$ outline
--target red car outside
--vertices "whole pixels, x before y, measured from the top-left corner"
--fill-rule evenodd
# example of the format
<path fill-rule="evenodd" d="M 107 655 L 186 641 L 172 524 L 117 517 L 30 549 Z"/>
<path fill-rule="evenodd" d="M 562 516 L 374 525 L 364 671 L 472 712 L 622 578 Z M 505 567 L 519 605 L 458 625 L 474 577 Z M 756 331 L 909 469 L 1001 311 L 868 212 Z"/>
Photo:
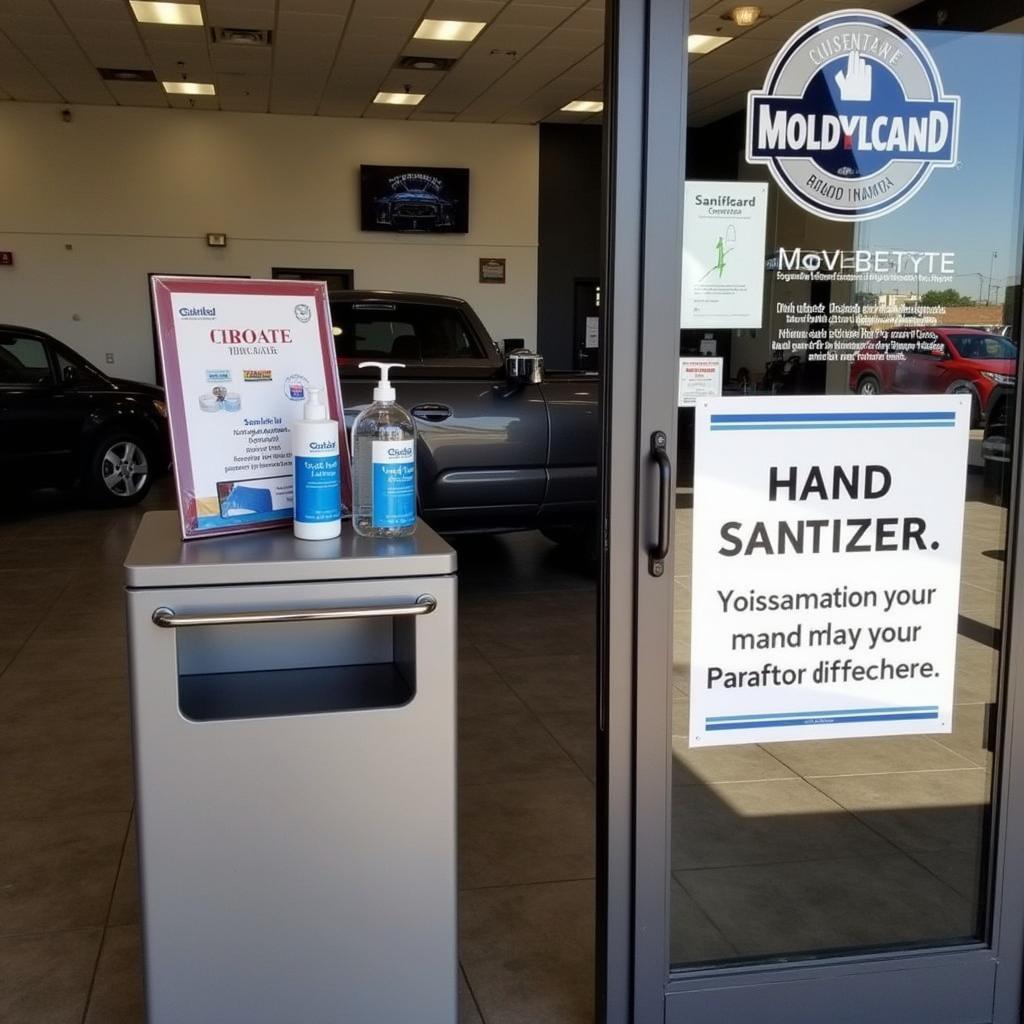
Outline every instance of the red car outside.
<path fill-rule="evenodd" d="M 972 394 L 972 425 L 977 424 L 988 410 L 990 397 L 998 386 L 1014 386 L 1016 381 L 1018 350 L 1016 343 L 1005 337 L 975 328 L 943 326 L 925 328 L 901 327 L 882 332 L 859 352 L 851 366 L 849 388 L 859 394 L 912 394 L 967 393 Z"/>

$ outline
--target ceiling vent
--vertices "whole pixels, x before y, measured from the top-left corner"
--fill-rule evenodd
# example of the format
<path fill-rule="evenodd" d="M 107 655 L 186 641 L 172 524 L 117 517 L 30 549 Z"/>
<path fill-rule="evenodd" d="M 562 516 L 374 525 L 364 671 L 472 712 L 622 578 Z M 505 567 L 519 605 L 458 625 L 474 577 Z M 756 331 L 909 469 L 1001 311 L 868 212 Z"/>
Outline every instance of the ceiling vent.
<path fill-rule="evenodd" d="M 419 56 L 402 56 L 395 65 L 396 68 L 407 70 L 434 71 L 447 71 L 456 63 L 455 58 Z"/>
<path fill-rule="evenodd" d="M 220 27 L 211 27 L 211 37 L 213 42 L 241 46 L 270 46 L 272 41 L 272 31 L 263 29 Z"/>
<path fill-rule="evenodd" d="M 97 68 L 102 79 L 109 81 L 134 82 L 156 82 L 155 73 L 149 69 L 102 68 Z"/>

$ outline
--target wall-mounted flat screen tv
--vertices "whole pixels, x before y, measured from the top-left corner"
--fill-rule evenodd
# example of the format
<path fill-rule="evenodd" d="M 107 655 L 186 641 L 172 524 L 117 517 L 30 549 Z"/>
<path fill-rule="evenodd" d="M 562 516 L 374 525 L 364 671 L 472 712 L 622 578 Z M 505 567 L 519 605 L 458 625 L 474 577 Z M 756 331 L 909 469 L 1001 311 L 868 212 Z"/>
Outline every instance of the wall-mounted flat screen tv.
<path fill-rule="evenodd" d="M 465 168 L 361 165 L 361 230 L 412 233 L 467 233 L 469 224 L 469 170 Z"/>

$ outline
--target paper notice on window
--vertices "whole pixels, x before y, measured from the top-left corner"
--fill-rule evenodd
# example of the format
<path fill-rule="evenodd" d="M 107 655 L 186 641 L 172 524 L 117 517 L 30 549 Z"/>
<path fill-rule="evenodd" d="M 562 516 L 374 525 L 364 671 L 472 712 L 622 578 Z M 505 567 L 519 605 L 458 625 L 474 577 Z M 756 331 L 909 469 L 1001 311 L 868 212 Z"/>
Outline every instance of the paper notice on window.
<path fill-rule="evenodd" d="M 681 327 L 685 329 L 758 329 L 762 326 L 768 184 L 762 183 L 686 181 L 684 191 L 683 250 Z"/>
<path fill-rule="evenodd" d="M 720 396 L 722 392 L 723 362 L 722 357 L 681 357 L 679 361 L 680 367 L 678 398 L 678 407 L 694 407 L 698 399 Z"/>

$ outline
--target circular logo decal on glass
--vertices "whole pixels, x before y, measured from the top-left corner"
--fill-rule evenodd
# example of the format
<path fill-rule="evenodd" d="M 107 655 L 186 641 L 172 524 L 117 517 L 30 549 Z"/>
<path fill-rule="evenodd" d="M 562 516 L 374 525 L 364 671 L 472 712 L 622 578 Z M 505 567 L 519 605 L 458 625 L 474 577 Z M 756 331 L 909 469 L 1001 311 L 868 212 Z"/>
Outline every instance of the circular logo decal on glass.
<path fill-rule="evenodd" d="M 935 168 L 956 166 L 960 96 L 945 95 L 936 65 L 920 40 L 911 31 L 889 16 L 861 10 L 845 10 L 822 16 L 798 30 L 781 49 L 768 71 L 763 89 L 748 93 L 746 161 L 767 165 L 776 182 L 793 201 L 819 217 L 837 221 L 859 221 L 880 217 L 904 204 L 921 189 Z"/>

